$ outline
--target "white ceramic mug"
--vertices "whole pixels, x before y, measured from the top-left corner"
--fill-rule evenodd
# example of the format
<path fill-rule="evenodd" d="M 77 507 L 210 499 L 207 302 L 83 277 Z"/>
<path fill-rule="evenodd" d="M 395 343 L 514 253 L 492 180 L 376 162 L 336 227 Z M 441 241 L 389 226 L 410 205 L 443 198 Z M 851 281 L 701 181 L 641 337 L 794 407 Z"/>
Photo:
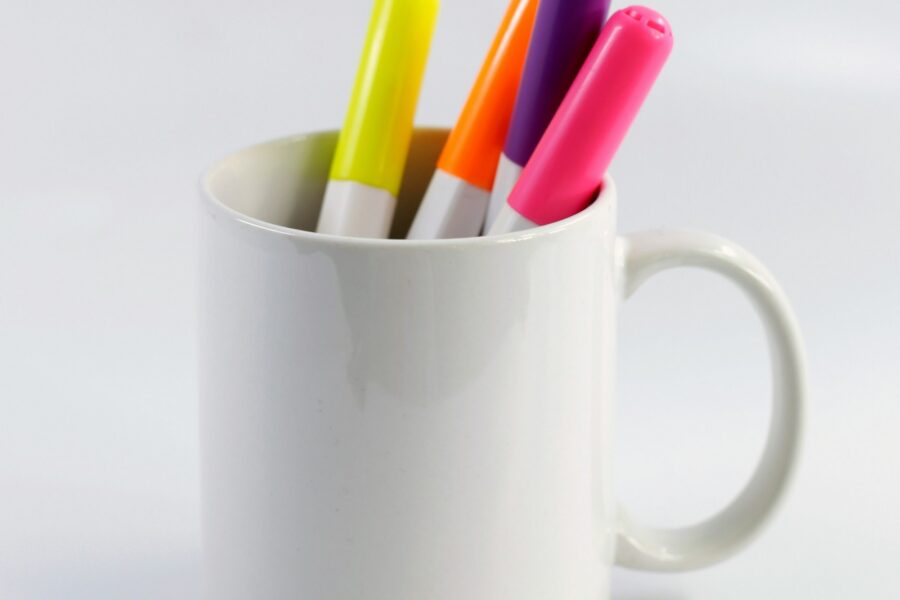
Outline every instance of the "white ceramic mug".
<path fill-rule="evenodd" d="M 594 600 L 607 597 L 611 565 L 672 572 L 708 565 L 733 554 L 757 531 L 781 498 L 796 459 L 804 393 L 804 367 L 800 337 L 787 301 L 768 271 L 742 248 L 709 234 L 663 231 L 616 237 L 616 189 L 610 178 L 591 207 L 564 222 L 504 236 L 436 241 L 354 239 L 312 234 L 335 142 L 334 132 L 298 136 L 249 148 L 222 160 L 204 179 L 200 352 L 204 553 L 208 599 L 411 600 Z M 710 269 L 734 281 L 750 298 L 766 329 L 773 363 L 774 397 L 768 443 L 753 477 L 736 499 L 710 520 L 687 529 L 659 530 L 633 524 L 617 506 L 610 479 L 617 313 L 619 302 L 655 272 L 682 264 Z M 402 237 L 444 142 L 445 131 L 417 131 L 398 210 L 396 235 Z"/>

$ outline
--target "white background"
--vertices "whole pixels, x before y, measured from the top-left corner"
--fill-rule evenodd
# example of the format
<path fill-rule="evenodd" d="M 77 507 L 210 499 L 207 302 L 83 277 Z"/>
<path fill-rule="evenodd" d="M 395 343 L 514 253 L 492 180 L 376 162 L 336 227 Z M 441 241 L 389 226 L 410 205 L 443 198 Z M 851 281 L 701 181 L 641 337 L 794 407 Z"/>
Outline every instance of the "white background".
<path fill-rule="evenodd" d="M 336 127 L 341 123 L 370 7 L 364 0 L 188 0 L 177 2 L 6 0 L 0 24 L 0 488 L 0 599 L 177 599 L 197 597 L 199 561 L 194 316 L 197 177 L 208 164 L 235 148 L 293 132 Z M 616 600 L 807 598 L 821 600 L 900 598 L 900 78 L 900 8 L 890 1 L 731 2 L 658 0 L 675 31 L 676 51 L 614 164 L 623 231 L 660 226 L 687 226 L 720 232 L 753 250 L 775 272 L 792 298 L 808 343 L 810 384 L 809 425 L 801 471 L 786 505 L 755 544 L 734 560 L 704 571 L 679 575 L 615 574 Z M 623 311 L 618 474 L 621 494 L 639 516 L 669 525 L 693 521 L 725 502 L 747 476 L 762 444 L 769 379 L 761 332 L 748 306 L 729 285 L 700 272 L 667 273 L 647 285 Z M 504 0 L 445 0 L 417 120 L 425 124 L 451 124 L 458 112 L 504 8 Z"/>

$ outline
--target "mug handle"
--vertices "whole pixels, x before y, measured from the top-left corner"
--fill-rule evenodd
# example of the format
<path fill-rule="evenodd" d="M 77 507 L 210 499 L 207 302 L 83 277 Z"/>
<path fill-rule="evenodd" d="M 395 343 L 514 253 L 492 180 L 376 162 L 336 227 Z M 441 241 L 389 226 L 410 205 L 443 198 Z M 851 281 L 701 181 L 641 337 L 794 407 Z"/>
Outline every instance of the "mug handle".
<path fill-rule="evenodd" d="M 615 563 L 621 566 L 641 570 L 674 572 L 699 568 L 721 561 L 737 552 L 758 532 L 781 499 L 794 470 L 800 441 L 805 393 L 805 360 L 800 333 L 786 297 L 768 270 L 752 255 L 734 243 L 712 234 L 673 230 L 641 232 L 618 239 L 617 256 L 623 298 L 627 298 L 649 277 L 661 271 L 678 266 L 700 267 L 721 274 L 735 283 L 750 299 L 765 328 L 772 363 L 773 393 L 771 420 L 764 452 L 751 478 L 739 495 L 727 506 L 709 519 L 689 527 L 670 529 L 651 528 L 634 522 L 620 506 Z"/>

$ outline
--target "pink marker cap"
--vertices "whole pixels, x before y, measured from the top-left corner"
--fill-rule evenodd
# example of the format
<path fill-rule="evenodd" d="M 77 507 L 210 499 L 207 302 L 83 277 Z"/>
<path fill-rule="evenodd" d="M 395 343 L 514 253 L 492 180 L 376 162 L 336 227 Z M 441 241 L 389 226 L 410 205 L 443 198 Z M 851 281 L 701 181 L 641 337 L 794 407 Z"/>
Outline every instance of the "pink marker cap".
<path fill-rule="evenodd" d="M 611 161 L 672 49 L 673 39 L 668 21 L 658 13 L 645 7 L 633 6 L 616 12 L 609 19 L 522 173 L 508 200 L 508 204 L 526 219 L 538 225 L 553 223 L 578 213 L 592 202 Z"/>

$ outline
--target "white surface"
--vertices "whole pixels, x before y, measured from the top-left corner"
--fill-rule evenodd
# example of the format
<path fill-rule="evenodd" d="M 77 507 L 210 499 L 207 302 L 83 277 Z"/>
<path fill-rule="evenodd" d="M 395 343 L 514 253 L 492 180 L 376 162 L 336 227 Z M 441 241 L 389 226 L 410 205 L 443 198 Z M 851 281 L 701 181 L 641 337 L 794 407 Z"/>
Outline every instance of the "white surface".
<path fill-rule="evenodd" d="M 484 222 L 489 196 L 488 192 L 440 169 L 436 169 L 434 173 L 407 235 L 407 239 L 444 239 L 476 236 L 480 234 Z"/>
<path fill-rule="evenodd" d="M 0 69 L 6 76 L 0 100 L 0 414 L 0 598 L 16 599 L 195 598 L 197 577 L 198 509 L 194 328 L 197 176 L 215 159 L 238 147 L 288 133 L 340 125 L 368 18 L 364 2 L 186 2 L 180 3 L 48 2 L 9 4 L 0 23 Z M 900 89 L 899 5 L 869 0 L 856 3 L 820 2 L 688 3 L 662 0 L 653 6 L 667 15 L 676 33 L 674 54 L 612 167 L 619 185 L 621 231 L 658 226 L 689 226 L 724 233 L 760 256 L 787 289 L 809 346 L 810 424 L 797 484 L 779 516 L 747 552 L 713 569 L 679 575 L 614 574 L 616 600 L 711 600 L 895 598 L 900 594 L 900 439 L 900 280 L 900 181 L 897 177 Z M 747 476 L 760 448 L 769 388 L 762 335 L 736 291 L 708 275 L 661 274 L 630 302 L 621 321 L 618 488 L 638 515 L 666 524 L 690 522 L 726 500 Z M 445 1 L 423 90 L 419 123 L 453 123 L 505 6 L 503 0 Z"/>

